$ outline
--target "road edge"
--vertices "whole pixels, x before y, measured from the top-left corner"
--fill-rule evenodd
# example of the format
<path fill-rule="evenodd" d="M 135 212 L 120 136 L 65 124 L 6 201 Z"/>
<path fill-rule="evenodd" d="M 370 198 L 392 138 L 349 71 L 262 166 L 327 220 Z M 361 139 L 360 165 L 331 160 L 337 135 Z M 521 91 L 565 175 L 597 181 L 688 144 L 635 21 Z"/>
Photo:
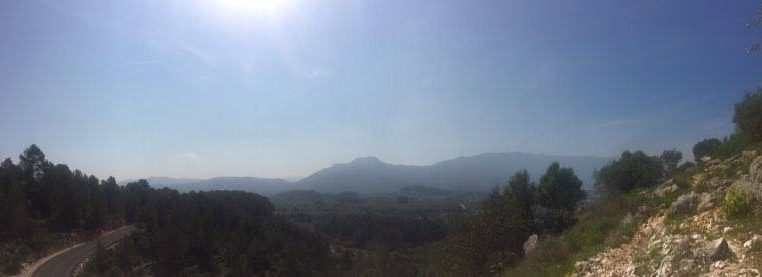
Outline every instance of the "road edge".
<path fill-rule="evenodd" d="M 17 275 L 11 275 L 15 277 L 17 276 L 20 277 L 31 277 L 36 270 L 43 265 L 52 259 L 63 253 L 71 250 L 82 245 L 90 241 L 86 241 L 71 246 L 39 259 L 30 265 L 26 266 L 22 271 L 22 272 Z M 103 236 L 107 235 L 121 229 L 130 227 L 131 225 L 123 226 L 119 228 L 114 229 L 100 235 L 99 238 Z"/>

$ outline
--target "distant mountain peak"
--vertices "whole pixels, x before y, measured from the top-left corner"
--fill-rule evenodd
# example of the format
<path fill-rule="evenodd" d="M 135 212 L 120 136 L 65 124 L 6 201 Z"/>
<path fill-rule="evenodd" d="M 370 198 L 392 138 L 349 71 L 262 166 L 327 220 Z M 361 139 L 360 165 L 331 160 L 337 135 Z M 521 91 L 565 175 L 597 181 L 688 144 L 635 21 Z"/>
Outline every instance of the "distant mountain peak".
<path fill-rule="evenodd" d="M 354 159 L 350 164 L 384 164 L 381 160 L 376 157 L 372 156 L 369 156 L 365 157 L 359 157 Z"/>
<path fill-rule="evenodd" d="M 317 172 L 296 183 L 297 187 L 332 193 L 344 191 L 352 191 L 360 193 L 392 193 L 408 186 L 415 185 L 426 188 L 432 188 L 448 190 L 485 192 L 499 184 L 505 184 L 512 174 L 519 170 L 525 169 L 529 171 L 534 181 L 538 180 L 552 162 L 558 162 L 563 166 L 572 168 L 588 187 L 593 183 L 592 173 L 611 159 L 604 158 L 565 156 L 536 154 L 517 152 L 485 153 L 443 161 L 430 165 L 401 165 L 385 163 L 373 156 L 357 158 L 348 163 L 337 164 Z"/>

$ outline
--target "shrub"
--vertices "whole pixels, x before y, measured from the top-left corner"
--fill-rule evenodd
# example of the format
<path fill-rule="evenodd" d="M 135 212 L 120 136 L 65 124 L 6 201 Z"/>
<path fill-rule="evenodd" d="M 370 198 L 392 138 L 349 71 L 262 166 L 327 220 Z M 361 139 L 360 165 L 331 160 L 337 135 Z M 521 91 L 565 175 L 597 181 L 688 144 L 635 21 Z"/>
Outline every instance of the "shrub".
<path fill-rule="evenodd" d="M 571 168 L 561 167 L 557 162 L 553 162 L 550 166 L 540 180 L 540 184 L 538 188 L 540 204 L 544 207 L 552 209 L 562 210 L 573 214 L 579 202 L 586 197 L 585 193 L 582 189 L 582 182 L 575 174 Z"/>
<path fill-rule="evenodd" d="M 735 188 L 729 190 L 726 194 L 724 199 L 722 203 L 722 209 L 726 214 L 728 218 L 740 218 L 750 214 L 753 209 L 755 200 L 747 193 L 739 189 Z"/>
<path fill-rule="evenodd" d="M 691 183 L 689 177 L 689 175 L 683 172 L 676 174 L 674 174 L 673 179 L 674 184 L 679 188 L 682 189 L 686 189 L 691 187 Z"/>
<path fill-rule="evenodd" d="M 746 94 L 743 100 L 735 105 L 735 111 L 733 121 L 736 124 L 737 128 L 741 134 L 749 137 L 754 141 L 762 141 L 762 89 L 759 89 L 755 92 Z"/>
<path fill-rule="evenodd" d="M 663 176 L 664 168 L 661 161 L 658 157 L 652 157 L 647 155 L 640 151 L 632 152 L 624 151 L 619 160 L 614 161 L 600 169 L 595 175 L 600 189 L 602 189 L 603 194 L 610 194 L 614 192 L 628 192 L 636 188 L 643 187 L 650 187 L 655 185 L 660 181 Z"/>
<path fill-rule="evenodd" d="M 741 152 L 747 148 L 751 143 L 750 137 L 735 133 L 723 138 L 722 143 L 716 148 L 711 153 L 714 158 L 723 159 L 729 158 Z"/>
<path fill-rule="evenodd" d="M 705 181 L 704 181 L 697 183 L 694 188 L 694 191 L 697 193 L 702 193 L 709 192 L 710 190 L 709 184 Z"/>
<path fill-rule="evenodd" d="M 665 172 L 669 177 L 678 167 L 678 165 L 683 156 L 681 152 L 675 148 L 671 150 L 667 150 L 663 151 L 659 157 L 665 167 Z"/>
<path fill-rule="evenodd" d="M 706 156 L 710 156 L 719 148 L 722 143 L 719 139 L 715 138 L 708 138 L 710 139 L 705 139 L 695 144 L 692 151 L 694 155 L 695 161 L 699 162 L 701 158 Z"/>
<path fill-rule="evenodd" d="M 577 219 L 574 212 L 567 211 L 562 209 L 551 209 L 543 207 L 538 207 L 535 211 L 535 221 L 536 225 L 540 226 L 542 230 L 552 233 L 559 233 L 563 231 L 577 223 Z"/>
<path fill-rule="evenodd" d="M 685 171 L 692 170 L 696 165 L 694 162 L 688 161 L 678 167 L 678 170 Z"/>
<path fill-rule="evenodd" d="M 17 261 L 13 261 L 7 265 L 6 266 L 4 270 L 4 274 L 10 275 L 14 275 L 19 274 L 22 268 L 21 264 Z"/>

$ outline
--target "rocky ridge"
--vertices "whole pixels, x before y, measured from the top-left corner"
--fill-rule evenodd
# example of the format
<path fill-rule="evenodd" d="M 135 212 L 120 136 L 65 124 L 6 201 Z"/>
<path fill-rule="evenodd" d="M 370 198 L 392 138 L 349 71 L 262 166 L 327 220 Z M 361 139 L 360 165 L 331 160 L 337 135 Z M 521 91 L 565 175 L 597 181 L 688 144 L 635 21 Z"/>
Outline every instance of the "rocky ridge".
<path fill-rule="evenodd" d="M 762 156 L 758 156 L 755 151 L 746 151 L 727 160 L 708 159 L 694 171 L 687 184 L 677 185 L 674 180 L 668 180 L 652 190 L 644 192 L 651 197 L 674 197 L 674 201 L 651 208 L 655 210 L 640 224 L 632 237 L 626 242 L 616 247 L 607 249 L 585 260 L 576 262 L 574 276 L 759 276 L 762 265 L 762 223 L 757 210 L 752 217 L 745 220 L 729 220 L 720 207 L 726 192 L 730 189 L 741 190 L 758 200 L 762 200 Z M 632 216 L 623 217 L 623 225 L 633 218 L 645 213 L 645 207 Z M 748 173 L 744 172 L 747 167 Z"/>

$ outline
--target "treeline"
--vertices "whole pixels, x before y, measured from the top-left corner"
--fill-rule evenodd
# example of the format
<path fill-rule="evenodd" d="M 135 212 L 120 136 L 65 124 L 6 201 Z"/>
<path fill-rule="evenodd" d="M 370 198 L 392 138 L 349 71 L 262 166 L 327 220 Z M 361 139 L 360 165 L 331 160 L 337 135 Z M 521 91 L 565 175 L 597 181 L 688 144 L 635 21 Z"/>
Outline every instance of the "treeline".
<path fill-rule="evenodd" d="M 417 216 L 386 216 L 370 214 L 333 214 L 322 220 L 318 220 L 316 230 L 323 236 L 331 239 L 344 247 L 353 248 L 371 249 L 375 247 L 382 247 L 386 250 L 415 247 L 442 240 L 447 236 L 448 226 L 444 220 L 428 218 Z"/>
<path fill-rule="evenodd" d="M 531 182 L 528 171 L 522 170 L 513 175 L 502 190 L 495 189 L 483 203 L 477 214 L 462 217 L 453 234 L 444 244 L 444 250 L 447 254 L 443 265 L 449 272 L 455 272 L 459 275 L 498 273 L 501 269 L 516 264 L 523 256 L 523 245 L 532 234 L 557 233 L 562 231 L 576 223 L 575 211 L 580 201 L 585 198 L 582 183 L 571 168 L 562 167 L 557 163 L 552 163 L 537 184 Z"/>
<path fill-rule="evenodd" d="M 56 233 L 69 233 L 75 231 L 86 234 L 92 234 L 102 229 L 123 225 L 126 219 L 134 215 L 136 204 L 132 191 L 120 188 L 112 177 L 102 181 L 93 176 L 84 174 L 78 170 L 71 171 L 65 164 L 54 164 L 46 160 L 43 152 L 35 145 L 31 145 L 20 155 L 18 164 L 14 164 L 10 158 L 5 159 L 0 166 L 0 232 L 0 266 L 5 274 L 15 274 L 21 269 L 21 265 L 36 253 L 40 253 L 54 244 Z"/>
<path fill-rule="evenodd" d="M 56 243 L 61 243 L 62 234 L 82 234 L 91 237 L 103 230 L 134 223 L 140 230 L 114 251 L 99 254 L 90 272 L 100 275 L 120 275 L 129 273 L 134 268 L 147 264 L 154 274 L 168 276 L 204 274 L 246 276 L 259 274 L 272 275 L 295 275 L 321 272 L 327 268 L 328 248 L 316 235 L 301 230 L 274 214 L 274 210 L 268 199 L 252 193 L 223 191 L 181 194 L 171 189 L 152 189 L 144 179 L 120 187 L 112 176 L 103 181 L 76 170 L 72 171 L 64 164 L 53 164 L 36 145 L 32 145 L 19 156 L 19 163 L 15 164 L 8 158 L 0 166 L 0 263 L 4 274 L 18 274 L 22 263 L 28 261 L 37 254 L 43 253 Z"/>
<path fill-rule="evenodd" d="M 666 150 L 659 155 L 651 156 L 639 151 L 626 151 L 618 158 L 597 171 L 595 175 L 597 192 L 601 196 L 595 206 L 577 213 L 584 221 L 561 234 L 543 237 L 533 254 L 526 257 L 517 266 L 501 273 L 511 276 L 538 275 L 536 276 L 564 275 L 573 270 L 575 261 L 589 258 L 589 254 L 597 252 L 608 246 L 615 246 L 630 238 L 647 216 L 642 215 L 644 207 L 651 207 L 651 213 L 663 205 L 670 205 L 682 192 L 708 190 L 707 182 L 693 183 L 689 178 L 700 168 L 696 165 L 710 160 L 725 159 L 742 156 L 744 151 L 751 150 L 762 151 L 762 88 L 750 93 L 735 105 L 733 120 L 736 128 L 734 132 L 722 139 L 712 138 L 702 140 L 695 144 L 692 150 L 696 162 L 688 161 L 681 164 L 682 152 L 675 150 Z M 744 192 L 736 191 L 731 187 L 724 198 L 720 200 L 720 206 L 729 218 L 748 216 L 759 202 Z M 749 165 L 735 164 L 726 168 L 719 167 L 713 168 L 728 178 L 737 178 Z M 648 192 L 659 184 L 670 180 L 676 186 L 678 191 L 660 196 Z M 630 223 L 622 222 L 625 217 L 629 218 Z"/>
<path fill-rule="evenodd" d="M 747 93 L 741 101 L 735 104 L 734 109 L 733 121 L 735 124 L 735 132 L 723 138 L 707 138 L 697 143 L 693 148 L 693 153 L 697 162 L 701 162 L 701 158 L 705 157 L 722 158 L 727 158 L 732 156 L 751 146 L 759 145 L 762 141 L 762 89 L 757 89 L 756 91 Z"/>
<path fill-rule="evenodd" d="M 151 190 L 146 183 L 141 181 L 140 186 L 151 193 L 145 194 L 145 202 L 136 220 L 139 231 L 111 252 L 97 254 L 87 271 L 96 275 L 117 276 L 126 274 L 145 264 L 151 264 L 154 274 L 161 276 L 193 276 L 197 275 L 236 276 L 277 275 L 290 276 L 321 273 L 329 269 L 328 246 L 317 235 L 301 230 L 272 213 L 274 208 L 266 198 L 252 193 L 227 191 L 195 192 L 181 194 L 169 189 Z"/>

